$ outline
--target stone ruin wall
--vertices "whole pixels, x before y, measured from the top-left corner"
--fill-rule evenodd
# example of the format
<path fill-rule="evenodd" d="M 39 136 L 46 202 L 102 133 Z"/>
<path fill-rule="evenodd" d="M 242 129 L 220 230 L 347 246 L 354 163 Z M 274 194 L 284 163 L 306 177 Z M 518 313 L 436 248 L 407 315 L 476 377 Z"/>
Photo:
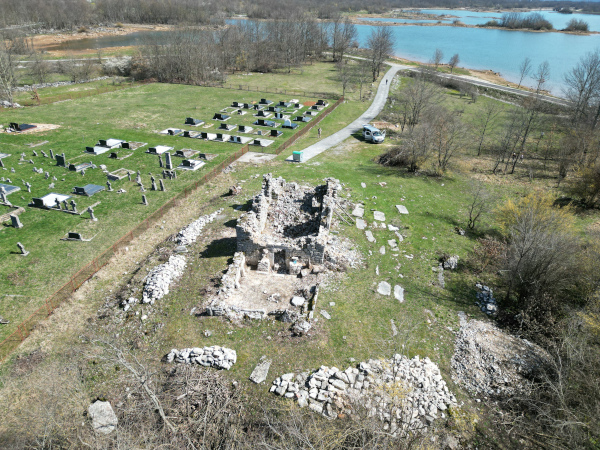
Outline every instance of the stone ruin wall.
<path fill-rule="evenodd" d="M 274 264 L 274 253 L 283 251 L 285 255 L 285 260 L 287 267 L 292 258 L 297 258 L 303 265 L 322 264 L 324 260 L 327 241 L 328 241 L 335 200 L 339 184 L 338 180 L 331 178 L 326 179 L 326 185 L 318 187 L 324 191 L 319 214 L 319 227 L 317 236 L 308 236 L 298 239 L 298 245 L 268 243 L 265 231 L 267 225 L 269 209 L 273 200 L 277 199 L 279 195 L 284 195 L 286 183 L 283 178 L 272 178 L 271 174 L 266 174 L 263 180 L 263 187 L 261 193 L 254 198 L 251 210 L 243 217 L 239 221 L 236 227 L 237 241 L 237 251 L 245 253 L 247 265 L 257 266 L 262 258 L 263 250 L 267 250 L 271 264 Z"/>

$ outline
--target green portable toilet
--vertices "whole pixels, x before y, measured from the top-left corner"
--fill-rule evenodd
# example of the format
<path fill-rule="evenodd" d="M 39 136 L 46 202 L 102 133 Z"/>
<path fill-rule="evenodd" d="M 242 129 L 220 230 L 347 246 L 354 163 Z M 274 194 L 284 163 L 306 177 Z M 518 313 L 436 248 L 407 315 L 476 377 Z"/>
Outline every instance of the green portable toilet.
<path fill-rule="evenodd" d="M 296 162 L 303 162 L 303 151 L 293 151 L 293 161 Z"/>

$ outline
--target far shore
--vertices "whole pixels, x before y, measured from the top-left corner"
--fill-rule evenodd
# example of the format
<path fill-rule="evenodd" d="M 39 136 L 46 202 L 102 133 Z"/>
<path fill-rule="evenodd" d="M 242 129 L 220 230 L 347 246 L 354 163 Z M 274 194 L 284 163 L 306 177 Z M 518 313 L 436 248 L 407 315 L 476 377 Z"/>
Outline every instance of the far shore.
<path fill-rule="evenodd" d="M 547 30 L 536 30 L 524 28 L 516 29 L 500 27 L 492 27 L 480 25 L 470 25 L 462 23 L 446 23 L 442 22 L 438 23 L 394 23 L 383 21 L 373 20 L 365 21 L 360 19 L 363 18 L 375 19 L 380 18 L 395 18 L 392 17 L 357 16 L 351 20 L 355 24 L 367 24 L 375 26 L 419 26 L 442 27 L 477 28 L 475 29 L 493 29 L 507 31 L 515 31 L 539 33 L 545 33 L 550 32 L 575 35 L 587 36 L 589 35 L 600 34 L 600 32 L 594 31 L 581 32 L 575 31 L 568 31 L 555 29 Z M 398 20 L 418 20 L 420 19 L 410 19 L 397 17 Z M 434 20 L 436 19 L 423 18 L 421 20 Z"/>

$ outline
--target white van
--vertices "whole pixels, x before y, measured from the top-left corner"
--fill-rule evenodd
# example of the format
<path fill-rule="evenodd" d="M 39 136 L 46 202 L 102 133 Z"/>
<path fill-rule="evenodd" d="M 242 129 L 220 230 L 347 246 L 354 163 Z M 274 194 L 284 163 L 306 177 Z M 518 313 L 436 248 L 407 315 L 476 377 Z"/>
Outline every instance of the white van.
<path fill-rule="evenodd" d="M 365 140 L 375 143 L 383 143 L 385 136 L 385 131 L 381 131 L 375 127 L 366 123 L 363 127 L 363 136 Z"/>

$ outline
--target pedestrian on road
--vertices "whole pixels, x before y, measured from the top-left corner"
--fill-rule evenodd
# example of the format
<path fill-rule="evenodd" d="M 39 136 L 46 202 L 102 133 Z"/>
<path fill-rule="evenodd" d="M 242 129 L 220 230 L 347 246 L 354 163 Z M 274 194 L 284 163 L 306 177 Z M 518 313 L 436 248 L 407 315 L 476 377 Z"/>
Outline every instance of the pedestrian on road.
<path fill-rule="evenodd" d="M 318 137 L 319 139 L 321 138 L 322 130 L 320 126 L 318 129 Z"/>
<path fill-rule="evenodd" d="M 388 83 L 388 79 L 386 79 L 386 86 Z"/>

